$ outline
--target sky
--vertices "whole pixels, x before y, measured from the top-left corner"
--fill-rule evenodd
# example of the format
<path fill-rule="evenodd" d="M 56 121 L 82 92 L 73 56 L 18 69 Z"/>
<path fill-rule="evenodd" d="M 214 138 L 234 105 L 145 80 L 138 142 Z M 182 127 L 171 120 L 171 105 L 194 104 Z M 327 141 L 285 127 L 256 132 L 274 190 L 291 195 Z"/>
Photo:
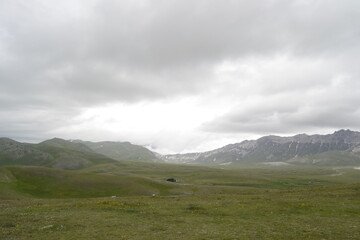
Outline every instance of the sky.
<path fill-rule="evenodd" d="M 96 141 L 126 141 L 145 146 L 160 153 L 181 153 L 211 150 L 228 144 L 271 134 L 285 136 L 301 133 L 316 134 L 330 133 L 341 128 L 360 130 L 360 1 L 356 0 L 190 0 L 61 0 L 0 0 L 0 136 L 26 142 L 36 142 L 55 137 Z"/>

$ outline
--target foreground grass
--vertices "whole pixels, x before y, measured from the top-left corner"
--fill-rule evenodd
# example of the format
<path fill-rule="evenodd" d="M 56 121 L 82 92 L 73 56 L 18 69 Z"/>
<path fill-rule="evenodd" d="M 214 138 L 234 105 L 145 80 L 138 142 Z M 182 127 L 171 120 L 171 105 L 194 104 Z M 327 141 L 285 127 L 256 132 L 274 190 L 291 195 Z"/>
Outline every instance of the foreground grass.
<path fill-rule="evenodd" d="M 305 169 L 243 168 L 235 170 L 200 168 L 191 168 L 179 166 L 163 166 L 153 169 L 149 167 L 137 168 L 123 167 L 123 173 L 118 167 L 102 166 L 98 178 L 101 183 L 107 174 L 111 179 L 122 179 L 128 174 L 131 180 L 138 170 L 145 178 L 145 186 L 151 180 L 162 179 L 168 176 L 180 177 L 184 182 L 172 185 L 180 187 L 184 193 L 150 196 L 141 195 L 137 196 L 125 195 L 121 197 L 89 197 L 93 194 L 81 192 L 80 198 L 66 198 L 40 199 L 35 190 L 35 198 L 9 193 L 6 198 L 0 199 L 0 240 L 21 239 L 125 239 L 133 240 L 160 239 L 309 239 L 360 239 L 360 194 L 359 171 L 343 170 L 341 175 L 333 174 L 339 172 L 328 169 Z M 20 174 L 22 169 L 6 169 L 14 174 L 3 179 L 3 184 L 13 184 L 20 189 L 13 178 L 25 179 L 28 175 Z M 33 193 L 29 189 L 20 185 L 27 194 Z M 95 174 L 100 169 L 90 169 L 91 174 Z M 84 176 L 89 172 L 81 171 L 79 175 Z M 16 191 L 15 187 L 7 190 Z M 75 177 L 71 172 L 70 179 Z"/>
<path fill-rule="evenodd" d="M 211 195 L 196 194 L 191 196 L 161 197 L 134 197 L 113 199 L 107 198 L 92 199 L 44 200 L 35 199 L 28 201 L 20 200 L 2 201 L 0 219 L 1 239 L 360 239 L 360 184 L 342 186 L 282 191 L 254 191 L 234 194 L 226 193 L 219 193 Z"/>

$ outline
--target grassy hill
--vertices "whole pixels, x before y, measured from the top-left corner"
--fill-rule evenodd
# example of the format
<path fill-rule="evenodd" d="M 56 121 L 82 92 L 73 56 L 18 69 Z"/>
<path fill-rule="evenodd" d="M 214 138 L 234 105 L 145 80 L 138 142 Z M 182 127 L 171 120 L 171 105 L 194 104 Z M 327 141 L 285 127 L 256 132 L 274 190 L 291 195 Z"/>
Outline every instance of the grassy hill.
<path fill-rule="evenodd" d="M 155 154 L 146 148 L 141 146 L 132 144 L 128 142 L 112 142 L 108 141 L 100 142 L 96 142 L 82 141 L 78 140 L 75 142 L 81 143 L 92 149 L 94 151 L 109 157 L 113 159 L 121 161 L 125 160 L 136 161 L 140 161 L 151 162 L 160 161 L 155 155 Z"/>
<path fill-rule="evenodd" d="M 115 162 L 116 161 L 101 154 L 95 152 L 86 146 L 80 143 L 75 143 L 61 139 L 55 138 L 54 139 L 48 140 L 38 144 L 36 147 L 41 150 L 48 153 L 53 156 L 55 160 L 51 167 L 61 169 L 79 169 L 91 166 L 91 165 Z"/>
<path fill-rule="evenodd" d="M 0 166 L 3 165 L 37 165 L 41 166 L 50 165 L 53 163 L 54 159 L 49 153 L 37 149 L 35 144 L 30 144 L 22 143 L 6 138 L 0 138 Z"/>
<path fill-rule="evenodd" d="M 20 165 L 39 166 L 50 167 L 60 169 L 79 169 L 96 164 L 109 163 L 116 161 L 93 151 L 91 149 L 80 143 L 74 143 L 61 139 L 56 138 L 37 144 L 32 144 L 20 143 L 10 139 L 2 138 L 0 141 L 0 166 L 11 165 Z"/>
<path fill-rule="evenodd" d="M 93 153 L 93 151 L 85 145 L 81 143 L 79 143 L 73 142 L 58 138 L 52 138 L 54 139 L 47 140 L 40 143 L 37 146 L 41 148 L 51 147 L 55 148 L 62 149 L 77 151 L 82 152 Z"/>

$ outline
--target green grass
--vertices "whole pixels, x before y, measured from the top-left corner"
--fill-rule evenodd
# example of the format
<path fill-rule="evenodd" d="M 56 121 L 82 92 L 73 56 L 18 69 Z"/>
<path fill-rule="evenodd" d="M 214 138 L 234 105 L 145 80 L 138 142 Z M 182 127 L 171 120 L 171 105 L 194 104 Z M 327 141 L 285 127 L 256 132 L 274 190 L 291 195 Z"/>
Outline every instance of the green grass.
<path fill-rule="evenodd" d="M 309 155 L 305 156 L 296 158 L 293 161 L 300 163 L 307 164 L 311 164 L 321 166 L 353 166 L 360 165 L 360 157 L 358 154 L 350 152 L 342 151 L 328 151 L 318 154 Z"/>
<path fill-rule="evenodd" d="M 128 142 L 107 142 L 109 141 L 102 142 L 89 142 L 85 141 L 80 143 L 82 143 L 90 148 L 96 152 L 104 155 L 113 159 L 120 161 L 126 160 L 137 161 L 148 161 L 153 162 L 156 158 L 155 154 L 146 148 L 138 145 L 134 145 Z"/>
<path fill-rule="evenodd" d="M 329 167 L 303 166 L 280 167 L 264 166 L 233 166 L 221 168 L 217 167 L 191 166 L 151 163 L 124 162 L 118 162 L 120 163 L 99 165 L 84 169 L 83 172 L 101 173 L 105 173 L 113 175 L 121 174 L 125 174 L 141 176 L 156 180 L 164 179 L 172 177 L 180 179 L 182 183 L 199 186 L 234 186 L 252 188 L 284 189 L 298 187 L 313 187 L 344 183 L 359 183 L 360 171 L 349 167 L 339 167 L 335 168 Z"/>
<path fill-rule="evenodd" d="M 172 190 L 176 190 L 177 187 L 164 183 L 155 182 L 151 180 L 133 176 L 126 176 L 86 173 L 73 171 L 68 171 L 37 167 L 8 167 L 2 170 L 12 176 L 15 180 L 7 184 L 1 183 L 7 185 L 7 189 L 34 197 L 43 198 L 83 198 L 96 197 L 119 196 L 149 195 L 156 194 L 162 194 L 164 195 L 173 194 Z"/>
<path fill-rule="evenodd" d="M 310 168 L 298 167 L 284 168 L 239 166 L 235 169 L 224 169 L 161 164 L 120 162 L 122 163 L 98 165 L 78 171 L 63 171 L 43 168 L 17 167 L 0 168 L 0 206 L 0 239 L 127 239 L 132 240 L 145 239 L 224 239 L 360 239 L 360 171 L 349 168 Z M 165 183 L 167 177 L 179 178 L 181 183 Z M 116 190 L 119 197 L 110 198 Z M 157 196 L 151 196 L 152 191 L 157 191 Z"/>

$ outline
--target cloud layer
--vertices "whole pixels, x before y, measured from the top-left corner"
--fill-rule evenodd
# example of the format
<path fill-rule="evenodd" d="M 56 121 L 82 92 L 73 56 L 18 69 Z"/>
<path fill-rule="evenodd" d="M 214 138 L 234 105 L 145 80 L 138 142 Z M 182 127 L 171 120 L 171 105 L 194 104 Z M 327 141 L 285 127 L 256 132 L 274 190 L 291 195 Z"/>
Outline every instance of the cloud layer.
<path fill-rule="evenodd" d="M 76 132 L 84 124 L 78 122 L 79 116 L 92 109 L 126 104 L 128 110 L 141 104 L 144 112 L 157 106 L 157 119 L 164 119 L 172 107 L 178 108 L 177 101 L 187 99 L 178 112 L 189 117 L 195 112 L 206 112 L 203 118 L 199 115 L 194 122 L 187 121 L 184 126 L 170 125 L 165 129 L 144 120 L 139 128 L 157 128 L 143 137 L 129 131 L 121 136 L 121 140 L 131 139 L 142 144 L 152 144 L 175 151 L 206 146 L 207 139 L 226 138 L 230 133 L 240 140 L 244 136 L 272 133 L 287 134 L 299 131 L 310 131 L 329 130 L 345 127 L 359 129 L 360 115 L 359 70 L 357 65 L 360 59 L 360 2 L 355 0 L 318 0 L 230 1 L 202 0 L 190 1 L 171 0 L 163 1 L 67 0 L 59 2 L 42 0 L 26 1 L 0 1 L 0 134 L 14 138 L 41 139 L 56 133 L 61 136 L 61 130 L 72 129 Z M 79 137 L 107 138 L 107 123 L 86 121 L 88 126 Z M 129 119 L 139 117 L 130 110 L 115 114 L 109 109 L 104 115 L 115 118 L 113 126 L 117 132 L 125 132 L 121 119 Z M 175 135 L 184 138 L 178 146 L 166 145 Z M 84 133 L 95 128 L 91 124 L 101 125 L 95 136 Z M 72 137 L 68 130 L 63 136 Z"/>

